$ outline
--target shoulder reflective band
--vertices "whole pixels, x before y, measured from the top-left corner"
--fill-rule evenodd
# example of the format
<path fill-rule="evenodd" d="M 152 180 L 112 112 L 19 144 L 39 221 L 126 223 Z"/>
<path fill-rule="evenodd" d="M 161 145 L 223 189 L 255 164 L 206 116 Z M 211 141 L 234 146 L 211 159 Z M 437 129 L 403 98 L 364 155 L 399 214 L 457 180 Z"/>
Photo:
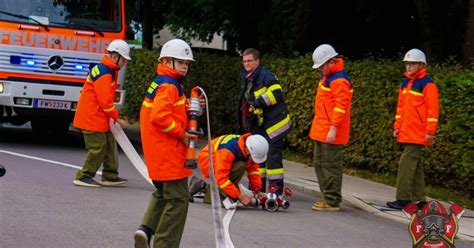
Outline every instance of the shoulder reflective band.
<path fill-rule="evenodd" d="M 166 128 L 161 130 L 166 133 L 172 130 L 176 125 L 173 119 L 172 123 Z"/>

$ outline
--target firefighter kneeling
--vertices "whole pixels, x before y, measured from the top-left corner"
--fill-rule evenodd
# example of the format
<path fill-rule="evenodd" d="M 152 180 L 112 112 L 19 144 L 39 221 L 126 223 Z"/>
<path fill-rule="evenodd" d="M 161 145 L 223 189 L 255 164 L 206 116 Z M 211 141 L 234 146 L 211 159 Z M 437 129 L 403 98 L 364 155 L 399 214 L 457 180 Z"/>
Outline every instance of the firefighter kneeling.
<path fill-rule="evenodd" d="M 243 176 L 245 172 L 247 172 L 250 188 L 256 194 L 260 192 L 262 185 L 259 170 L 259 163 L 266 162 L 269 145 L 266 139 L 260 135 L 252 135 L 248 133 L 241 135 L 224 135 L 214 139 L 211 142 L 214 170 L 217 185 L 220 190 L 221 200 L 228 196 L 234 200 L 238 200 L 245 206 L 252 206 L 252 197 L 240 191 L 237 185 Z M 202 173 L 205 178 L 209 178 L 209 152 L 207 144 L 198 154 L 198 164 Z M 204 203 L 211 203 L 210 191 L 210 187 L 201 180 L 191 180 L 192 184 L 190 187 L 190 200 L 192 201 L 192 197 L 203 185 L 205 188 Z"/>

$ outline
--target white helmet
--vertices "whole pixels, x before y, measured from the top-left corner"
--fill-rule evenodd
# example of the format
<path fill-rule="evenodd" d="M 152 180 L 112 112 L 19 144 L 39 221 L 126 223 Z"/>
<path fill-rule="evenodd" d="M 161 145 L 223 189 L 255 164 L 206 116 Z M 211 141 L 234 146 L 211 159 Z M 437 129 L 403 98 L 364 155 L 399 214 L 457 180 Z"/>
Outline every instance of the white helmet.
<path fill-rule="evenodd" d="M 125 41 L 120 39 L 116 39 L 111 42 L 107 48 L 108 51 L 111 52 L 115 52 L 119 54 L 127 60 L 131 60 L 131 58 L 129 54 L 130 53 L 130 49 L 128 45 Z"/>
<path fill-rule="evenodd" d="M 322 44 L 315 49 L 312 55 L 312 57 L 314 64 L 312 68 L 316 69 L 320 67 L 329 60 L 334 57 L 338 55 L 338 54 L 333 47 L 327 44 Z"/>
<path fill-rule="evenodd" d="M 405 54 L 403 61 L 406 62 L 421 62 L 425 64 L 426 65 L 427 63 L 425 54 L 420 50 L 415 48 L 410 50 Z"/>
<path fill-rule="evenodd" d="M 246 142 L 246 146 L 249 151 L 253 161 L 257 163 L 261 163 L 265 162 L 267 158 L 267 154 L 269 149 L 269 145 L 267 141 L 263 136 L 259 135 L 252 135 L 247 138 Z"/>
<path fill-rule="evenodd" d="M 193 54 L 190 46 L 184 41 L 180 39 L 172 39 L 165 43 L 162 48 L 160 53 L 159 60 L 164 57 L 168 57 L 185 60 L 192 61 L 194 61 L 193 56 Z"/>

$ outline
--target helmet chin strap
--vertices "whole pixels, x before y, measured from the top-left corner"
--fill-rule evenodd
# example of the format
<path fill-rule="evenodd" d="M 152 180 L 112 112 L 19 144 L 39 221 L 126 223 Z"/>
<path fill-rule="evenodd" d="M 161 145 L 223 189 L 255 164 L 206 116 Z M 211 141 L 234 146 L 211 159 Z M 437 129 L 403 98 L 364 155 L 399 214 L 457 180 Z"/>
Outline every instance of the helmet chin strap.
<path fill-rule="evenodd" d="M 173 58 L 172 57 L 173 69 L 176 69 L 175 64 L 175 59 Z"/>
<path fill-rule="evenodd" d="M 120 56 L 118 56 L 115 62 L 116 65 L 118 66 L 120 58 Z"/>

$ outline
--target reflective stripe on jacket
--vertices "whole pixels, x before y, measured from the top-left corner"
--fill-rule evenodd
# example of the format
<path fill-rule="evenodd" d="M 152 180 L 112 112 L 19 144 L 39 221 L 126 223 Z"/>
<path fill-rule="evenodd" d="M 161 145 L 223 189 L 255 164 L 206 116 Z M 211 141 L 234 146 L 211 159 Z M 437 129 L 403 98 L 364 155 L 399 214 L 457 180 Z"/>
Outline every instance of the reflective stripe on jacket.
<path fill-rule="evenodd" d="M 240 195 L 240 192 L 237 185 L 235 185 L 230 181 L 229 176 L 232 166 L 235 161 L 244 161 L 248 167 L 246 169 L 251 189 L 258 192 L 261 188 L 261 181 L 259 172 L 259 164 L 248 161 L 249 154 L 245 153 L 245 141 L 250 135 L 249 133 L 242 135 L 233 135 L 233 134 L 221 136 L 212 140 L 211 143 L 213 154 L 213 161 L 214 173 L 218 187 L 229 196 L 235 199 Z M 204 177 L 209 178 L 209 153 L 207 145 L 198 153 L 198 163 L 201 171 Z"/>
<path fill-rule="evenodd" d="M 80 129 L 97 132 L 107 132 L 109 129 L 109 119 L 113 116 L 118 116 L 118 111 L 114 104 L 115 91 L 119 87 L 115 80 L 117 76 L 119 68 L 108 56 L 103 56 L 101 63 L 98 64 L 91 68 L 91 70 L 83 86 L 79 99 L 73 123 L 74 126 Z"/>
<path fill-rule="evenodd" d="M 247 71 L 242 70 L 240 77 L 242 88 L 239 99 L 239 121 L 241 128 L 241 132 L 259 131 L 259 133 L 267 135 L 271 140 L 277 140 L 285 137 L 291 131 L 291 123 L 281 85 L 273 74 L 264 68 L 259 66 L 250 78 L 246 78 Z M 252 104 L 255 108 L 249 110 L 249 104 Z M 252 89 L 248 89 L 251 84 Z M 255 121 L 251 121 L 254 116 Z M 248 92 L 248 100 L 246 95 Z"/>
<path fill-rule="evenodd" d="M 410 143 L 430 146 L 433 142 L 429 142 L 425 139 L 426 134 L 435 135 L 438 123 L 439 111 L 439 102 L 437 85 L 433 81 L 433 80 L 426 76 L 426 68 L 423 68 L 412 76 L 405 74 L 406 79 L 402 84 L 399 90 L 398 96 L 397 111 L 395 118 L 394 129 L 398 130 L 397 141 L 401 143 Z"/>
<path fill-rule="evenodd" d="M 192 171 L 184 167 L 187 146 L 179 140 L 185 135 L 188 120 L 185 106 L 186 100 L 182 86 L 178 81 L 182 77 L 177 71 L 159 64 L 157 68 L 158 77 L 152 82 L 145 94 L 145 98 L 142 105 L 140 113 L 140 120 L 141 138 L 145 160 L 150 178 L 156 181 L 165 181 L 182 179 L 191 175 Z"/>
<path fill-rule="evenodd" d="M 352 85 L 347 74 L 343 71 L 344 63 L 342 59 L 338 58 L 333 66 L 323 76 L 318 85 L 314 106 L 314 115 L 309 135 L 311 139 L 326 143 L 326 138 L 331 126 L 337 127 L 336 137 L 334 142 L 331 144 L 347 144 L 349 140 L 350 128 L 350 119 L 352 92 Z"/>

